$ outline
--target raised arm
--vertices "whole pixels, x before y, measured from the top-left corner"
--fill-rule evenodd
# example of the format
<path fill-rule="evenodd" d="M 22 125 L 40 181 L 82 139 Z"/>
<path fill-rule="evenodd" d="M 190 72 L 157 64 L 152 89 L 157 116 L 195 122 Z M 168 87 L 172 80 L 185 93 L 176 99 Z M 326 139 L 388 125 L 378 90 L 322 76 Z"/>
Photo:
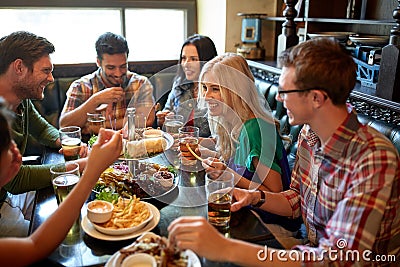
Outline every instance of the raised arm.
<path fill-rule="evenodd" d="M 91 90 L 83 83 L 78 82 L 74 82 L 71 86 L 67 93 L 67 99 L 64 106 L 60 116 L 60 127 L 68 126 L 73 125 L 83 127 L 85 126 L 87 119 L 87 113 L 94 113 L 101 104 L 105 104 L 112 105 L 112 103 L 117 102 L 122 100 L 124 96 L 124 90 L 120 87 L 113 87 L 102 90 L 89 96 L 87 92 Z"/>
<path fill-rule="evenodd" d="M 199 255 L 213 261 L 231 262 L 243 266 L 301 266 L 300 261 L 294 262 L 288 257 L 288 253 L 284 254 L 286 251 L 269 248 L 234 239 L 226 238 L 221 234 L 202 217 L 181 217 L 172 222 L 168 228 L 169 232 L 169 239 L 181 249 L 191 249 Z M 281 261 L 278 255 L 285 259 Z M 296 251 L 290 254 L 295 255 Z"/>
<path fill-rule="evenodd" d="M 73 223 L 79 215 L 82 205 L 87 199 L 101 172 L 111 164 L 119 156 L 122 146 L 121 133 L 109 130 L 101 129 L 98 141 L 94 144 L 88 160 L 87 166 L 79 182 L 70 193 L 68 197 L 59 207 L 50 218 L 43 223 L 31 236 L 24 238 L 6 238 L 0 239 L 0 265 L 5 266 L 24 266 L 43 258 L 54 250 L 58 244 L 62 242 Z"/>

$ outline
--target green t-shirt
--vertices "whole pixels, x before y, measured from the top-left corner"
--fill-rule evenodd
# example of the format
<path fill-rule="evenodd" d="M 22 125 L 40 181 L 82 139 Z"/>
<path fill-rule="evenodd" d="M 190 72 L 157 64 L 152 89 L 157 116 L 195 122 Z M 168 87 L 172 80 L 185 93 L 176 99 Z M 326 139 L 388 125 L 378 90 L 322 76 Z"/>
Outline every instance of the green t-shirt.
<path fill-rule="evenodd" d="M 282 174 L 282 172 L 278 162 L 283 156 L 283 145 L 282 140 L 276 129 L 275 124 L 270 123 L 258 118 L 254 118 L 245 122 L 241 130 L 238 140 L 238 146 L 237 146 L 234 160 L 235 164 L 246 167 L 249 171 L 253 172 L 256 170 L 252 164 L 253 157 L 258 157 L 259 161 L 266 166 Z"/>

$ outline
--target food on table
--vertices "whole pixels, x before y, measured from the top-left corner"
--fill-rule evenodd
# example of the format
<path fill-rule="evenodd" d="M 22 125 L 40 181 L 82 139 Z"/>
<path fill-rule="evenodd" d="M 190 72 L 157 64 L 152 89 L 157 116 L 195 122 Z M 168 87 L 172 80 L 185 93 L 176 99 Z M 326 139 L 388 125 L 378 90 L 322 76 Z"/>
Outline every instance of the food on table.
<path fill-rule="evenodd" d="M 101 213 L 107 212 L 112 210 L 112 206 L 110 206 L 108 202 L 102 201 L 92 201 L 92 202 L 88 204 L 88 209 L 94 212 Z"/>
<path fill-rule="evenodd" d="M 156 172 L 153 176 L 158 179 L 171 179 L 173 178 L 173 174 L 171 172 L 162 170 L 160 170 Z"/>
<path fill-rule="evenodd" d="M 173 166 L 166 166 L 154 163 L 139 162 L 136 171 L 137 175 L 134 177 L 126 164 L 116 164 L 113 166 L 106 169 L 101 175 L 93 190 L 96 195 L 96 199 L 102 199 L 111 202 L 118 199 L 119 196 L 129 198 L 135 195 L 139 198 L 145 199 L 162 195 L 172 189 L 174 185 L 174 182 L 168 187 L 162 185 L 159 180 L 154 178 L 153 174 L 159 171 L 165 171 L 174 172 Z"/>
<path fill-rule="evenodd" d="M 171 187 L 173 184 L 173 180 L 174 176 L 171 172 L 163 170 L 160 170 L 153 174 L 153 176 L 154 178 L 159 181 L 160 184 L 165 187 Z"/>
<path fill-rule="evenodd" d="M 144 131 L 154 129 L 151 127 L 148 127 L 144 128 L 135 128 L 135 138 L 133 139 L 138 140 L 143 139 L 143 135 Z"/>
<path fill-rule="evenodd" d="M 119 251 L 123 257 L 121 262 L 130 255 L 137 253 L 146 253 L 151 255 L 155 258 L 157 262 L 157 266 L 166 266 L 170 267 L 175 266 L 180 267 L 184 267 L 188 266 L 188 258 L 184 252 L 175 247 L 168 247 L 169 242 L 165 237 L 161 237 L 153 234 L 146 236 L 145 234 L 144 238 L 138 238 L 130 247 L 124 248 Z"/>
<path fill-rule="evenodd" d="M 110 220 L 104 223 L 97 224 L 102 227 L 114 229 L 125 228 L 129 228 L 140 225 L 144 222 L 149 218 L 151 214 L 148 207 L 145 203 L 140 201 L 140 199 L 135 197 L 129 199 L 119 198 L 117 203 L 113 203 L 114 207 Z"/>
<path fill-rule="evenodd" d="M 135 140 L 140 140 L 144 138 L 144 132 L 147 131 L 152 130 L 156 130 L 160 131 L 162 130 L 151 128 L 153 127 L 147 127 L 145 128 L 135 128 L 135 134 L 133 138 Z"/>
<path fill-rule="evenodd" d="M 87 216 L 90 221 L 94 223 L 103 223 L 109 221 L 112 216 L 112 212 L 114 208 L 113 204 L 107 201 L 99 200 L 96 200 L 89 202 L 87 206 Z"/>
<path fill-rule="evenodd" d="M 166 149 L 167 145 L 167 141 L 163 137 L 159 137 L 157 138 L 153 138 L 131 141 L 127 141 L 126 146 L 125 157 L 129 159 L 130 158 L 142 158 L 161 153 Z"/>
<path fill-rule="evenodd" d="M 161 138 L 163 134 L 163 132 L 159 129 L 148 129 L 143 132 L 143 138 L 147 139 L 150 138 Z"/>
<path fill-rule="evenodd" d="M 93 144 L 97 141 L 98 137 L 97 135 L 92 135 L 88 141 L 88 144 L 90 147 L 94 145 Z"/>
<path fill-rule="evenodd" d="M 107 201 L 111 203 L 118 200 L 119 194 L 114 192 L 112 188 L 100 186 L 100 191 L 95 191 L 96 195 L 96 199 L 98 200 L 102 200 Z"/>
<path fill-rule="evenodd" d="M 159 129 L 156 129 L 149 127 L 145 128 L 136 128 L 135 131 L 134 140 L 129 140 L 123 139 L 123 144 L 121 152 L 121 156 L 125 157 L 127 159 L 142 159 L 154 156 L 159 154 L 163 152 L 167 149 L 168 145 L 168 137 L 164 136 L 164 132 Z"/>
<path fill-rule="evenodd" d="M 125 258 L 120 266 L 121 267 L 157 267 L 157 265 L 156 261 L 154 257 L 148 254 L 142 253 L 135 253 L 137 254 L 133 254 Z"/>

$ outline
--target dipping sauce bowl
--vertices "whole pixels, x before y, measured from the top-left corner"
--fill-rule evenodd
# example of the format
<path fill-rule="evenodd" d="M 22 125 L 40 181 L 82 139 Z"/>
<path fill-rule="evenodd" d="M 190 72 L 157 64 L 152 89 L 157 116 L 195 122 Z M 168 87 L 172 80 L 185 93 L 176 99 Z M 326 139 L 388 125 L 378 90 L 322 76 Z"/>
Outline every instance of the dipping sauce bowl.
<path fill-rule="evenodd" d="M 100 200 L 96 200 L 89 202 L 87 205 L 87 216 L 90 221 L 94 223 L 103 223 L 107 222 L 111 218 L 114 207 L 112 203 L 106 201 Z"/>
<path fill-rule="evenodd" d="M 142 253 L 135 253 L 125 258 L 122 263 L 121 267 L 156 267 L 157 265 L 156 261 L 154 257 L 148 254 Z"/>

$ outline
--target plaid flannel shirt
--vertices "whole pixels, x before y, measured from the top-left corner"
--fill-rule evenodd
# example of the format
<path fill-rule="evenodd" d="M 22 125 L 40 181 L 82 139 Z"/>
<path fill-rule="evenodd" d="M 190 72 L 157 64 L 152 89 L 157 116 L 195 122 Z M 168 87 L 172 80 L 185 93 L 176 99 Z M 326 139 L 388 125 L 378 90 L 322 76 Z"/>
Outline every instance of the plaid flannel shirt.
<path fill-rule="evenodd" d="M 134 106 L 138 103 L 150 102 L 154 104 L 153 87 L 147 77 L 128 71 L 127 76 L 122 85 L 125 93 L 125 96 L 123 100 L 116 103 L 115 117 L 118 119 L 124 118 L 128 106 Z M 71 111 L 75 109 L 90 98 L 94 94 L 106 88 L 102 80 L 100 73 L 100 68 L 92 73 L 84 76 L 73 82 L 67 92 L 67 98 L 63 109 L 63 113 Z"/>
<path fill-rule="evenodd" d="M 296 246 L 302 255 L 315 255 L 315 260 L 311 260 L 306 257 L 302 259 L 305 265 L 314 265 L 314 263 L 336 266 L 382 266 L 390 263 L 372 261 L 393 254 L 399 260 L 400 240 L 399 158 L 398 152 L 387 138 L 371 127 L 362 125 L 358 122 L 356 112 L 352 112 L 323 147 L 320 140 L 308 125 L 304 126 L 299 136 L 297 159 L 292 174 L 291 190 L 284 193 L 292 207 L 294 217 L 301 213 L 307 230 L 310 246 Z M 333 254 L 336 258 L 328 255 L 329 250 L 337 250 L 341 253 Z M 350 253 L 355 251 L 360 257 L 352 259 Z M 363 254 L 369 256 L 364 259 Z"/>

